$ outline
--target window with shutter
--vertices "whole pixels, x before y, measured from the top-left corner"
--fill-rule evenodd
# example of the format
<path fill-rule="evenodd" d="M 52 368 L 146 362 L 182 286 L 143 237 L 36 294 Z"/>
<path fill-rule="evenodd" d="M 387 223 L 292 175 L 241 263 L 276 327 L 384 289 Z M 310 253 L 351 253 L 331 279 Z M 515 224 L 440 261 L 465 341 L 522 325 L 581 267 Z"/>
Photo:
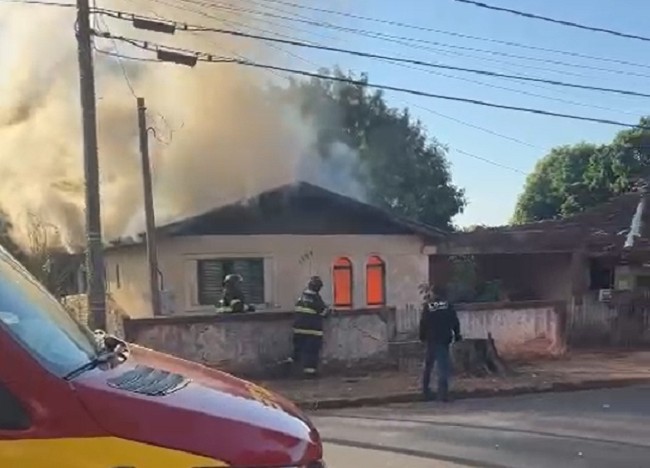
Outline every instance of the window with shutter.
<path fill-rule="evenodd" d="M 198 297 L 200 305 L 216 305 L 222 297 L 223 291 L 223 280 L 229 274 L 240 274 L 244 280 L 242 288 L 247 304 L 261 304 L 265 302 L 264 287 L 264 260 L 260 258 L 229 258 L 227 259 L 206 259 L 197 261 Z"/>

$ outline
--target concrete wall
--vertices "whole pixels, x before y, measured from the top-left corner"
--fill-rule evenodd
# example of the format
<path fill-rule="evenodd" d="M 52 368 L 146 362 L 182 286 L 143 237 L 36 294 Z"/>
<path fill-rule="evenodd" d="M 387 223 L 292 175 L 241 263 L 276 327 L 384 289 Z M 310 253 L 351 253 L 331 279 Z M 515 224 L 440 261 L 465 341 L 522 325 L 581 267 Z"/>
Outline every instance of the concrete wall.
<path fill-rule="evenodd" d="M 598 291 L 591 291 L 583 296 L 581 301 L 570 301 L 568 310 L 567 336 L 569 344 L 573 347 L 632 346 L 650 346 L 650 303 L 642 304 L 632 307 L 598 301 Z"/>
<path fill-rule="evenodd" d="M 495 341 L 496 348 L 502 356 L 513 358 L 529 358 L 561 354 L 565 349 L 564 329 L 565 325 L 565 309 L 563 303 L 559 302 L 539 301 L 524 301 L 524 302 L 472 304 L 458 304 L 458 314 L 461 325 L 461 333 L 466 338 L 487 338 L 490 333 Z"/>
<path fill-rule="evenodd" d="M 263 375 L 272 373 L 280 361 L 290 356 L 292 345 L 291 329 L 293 314 L 289 312 L 258 312 L 249 314 L 227 315 L 194 315 L 125 320 L 126 337 L 130 342 L 215 367 L 240 375 Z M 395 335 L 395 311 L 391 309 L 371 310 L 356 310 L 334 315 L 327 319 L 326 324 L 322 357 L 324 368 L 340 370 L 346 368 L 371 367 L 385 367 L 391 365 L 389 353 L 389 343 Z"/>
<path fill-rule="evenodd" d="M 557 354 L 564 352 L 566 324 L 566 307 L 562 301 L 525 301 L 517 302 L 462 304 L 456 305 L 463 337 L 482 339 L 487 338 L 489 332 L 495 340 L 498 351 L 509 357 L 531 357 Z M 419 318 L 422 311 L 415 309 L 397 311 L 396 324 L 398 341 L 417 341 Z"/>
<path fill-rule="evenodd" d="M 417 236 L 381 235 L 300 236 L 276 235 L 270 236 L 209 236 L 162 239 L 159 243 L 159 261 L 166 289 L 176 313 L 196 313 L 207 312 L 214 309 L 198 304 L 196 266 L 199 259 L 238 257 L 261 257 L 265 259 L 265 302 L 270 310 L 286 310 L 292 307 L 310 275 L 317 274 L 322 276 L 326 283 L 323 294 L 325 300 L 331 302 L 331 279 L 333 262 L 340 256 L 348 257 L 353 262 L 354 308 L 365 308 L 365 264 L 370 255 L 378 255 L 386 263 L 386 285 L 387 305 L 401 309 L 418 306 L 421 300 L 418 285 L 428 282 L 428 256 L 421 240 Z M 108 287 L 113 297 L 131 317 L 151 317 L 144 247 L 137 246 L 110 250 L 106 254 Z M 301 263 L 301 257 L 309 251 L 313 252 L 311 259 Z M 120 278 L 119 285 L 116 276 L 118 267 Z"/>

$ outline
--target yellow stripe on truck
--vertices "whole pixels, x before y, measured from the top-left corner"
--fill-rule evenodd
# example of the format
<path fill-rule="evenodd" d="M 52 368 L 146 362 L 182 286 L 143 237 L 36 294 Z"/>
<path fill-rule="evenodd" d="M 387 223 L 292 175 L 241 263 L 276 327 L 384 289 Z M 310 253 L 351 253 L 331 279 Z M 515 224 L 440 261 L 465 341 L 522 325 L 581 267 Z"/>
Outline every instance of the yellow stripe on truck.
<path fill-rule="evenodd" d="M 92 438 L 30 439 L 0 441 L 0 467 L 5 468 L 123 468 L 193 468 L 197 467 L 214 468 L 230 467 L 226 462 L 196 455 L 181 451 L 113 437 L 96 437 Z"/>

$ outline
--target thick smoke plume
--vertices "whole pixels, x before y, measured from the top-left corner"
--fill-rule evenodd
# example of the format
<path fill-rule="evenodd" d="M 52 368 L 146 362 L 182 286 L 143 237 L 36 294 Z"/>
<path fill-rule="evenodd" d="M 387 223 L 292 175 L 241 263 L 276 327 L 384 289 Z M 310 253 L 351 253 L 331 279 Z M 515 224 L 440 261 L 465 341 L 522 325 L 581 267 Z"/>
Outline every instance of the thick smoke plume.
<path fill-rule="evenodd" d="M 232 65 L 201 64 L 192 69 L 169 64 L 123 61 L 123 66 L 114 58 L 96 55 L 97 96 L 103 227 L 106 240 L 134 233 L 142 227 L 142 192 L 135 99 L 125 79 L 125 73 L 136 93 L 146 98 L 151 126 L 155 127 L 157 139 L 150 139 L 158 222 L 194 213 L 298 179 L 309 179 L 333 189 L 356 187 L 349 169 L 354 165 L 355 155 L 341 145 L 333 146 L 333 157 L 321 159 L 315 152 L 316 132 L 312 125 L 267 92 L 266 82 L 279 79 L 263 71 Z M 76 49 L 74 38 L 74 10 L 22 5 L 0 6 L 0 95 L 0 206 L 14 224 L 16 240 L 25 247 L 27 218 L 34 215 L 59 232 L 63 244 L 71 249 L 84 246 L 83 166 Z M 242 56 L 276 63 L 286 58 L 257 42 L 219 36 L 180 33 L 172 36 L 137 31 L 127 22 L 105 20 L 95 23 L 97 29 L 108 29 L 113 33 L 231 56 L 234 51 Z M 195 23 L 214 21 L 187 10 L 207 11 L 232 27 L 246 28 L 248 17 L 203 6 L 177 8 L 175 3 L 116 1 L 102 3 L 100 7 L 120 9 Z M 115 50 L 112 41 L 97 40 L 100 49 Z M 255 8 L 254 2 L 237 1 L 238 8 Z M 135 50 L 120 44 L 122 54 L 139 54 Z M 354 188 L 352 195 L 361 196 L 361 191 Z"/>

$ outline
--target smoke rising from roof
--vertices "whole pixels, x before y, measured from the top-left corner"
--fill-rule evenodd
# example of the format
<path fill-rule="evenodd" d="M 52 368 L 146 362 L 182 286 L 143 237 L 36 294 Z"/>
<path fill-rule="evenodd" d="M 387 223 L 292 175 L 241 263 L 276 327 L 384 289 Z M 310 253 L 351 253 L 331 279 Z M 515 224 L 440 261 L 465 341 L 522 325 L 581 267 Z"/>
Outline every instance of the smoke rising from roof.
<path fill-rule="evenodd" d="M 158 225 L 184 214 L 191 214 L 298 179 L 313 181 L 330 189 L 360 196 L 351 173 L 356 155 L 341 144 L 332 149 L 334 157 L 321 159 L 315 150 L 317 134 L 311 123 L 301 118 L 299 111 L 275 99 L 266 89 L 267 80 L 278 78 L 264 72 L 231 65 L 200 64 L 192 69 L 169 64 L 122 61 L 135 92 L 145 97 L 150 111 L 147 116 L 161 142 L 151 137 L 150 144 Z M 0 5 L 0 46 L 0 206 L 14 223 L 16 240 L 25 247 L 27 214 L 37 215 L 46 225 L 56 226 L 63 244 L 73 249 L 84 245 L 84 215 L 82 143 L 73 9 L 19 5 Z M 103 227 L 106 240 L 140 231 L 143 224 L 141 176 L 135 98 L 129 89 L 119 62 L 114 58 L 96 54 L 98 124 Z M 182 34 L 170 36 L 133 30 L 128 22 L 105 20 L 95 26 L 111 32 L 177 46 L 232 55 L 233 50 L 244 56 L 278 62 L 286 57 L 258 43 L 222 36 Z M 113 0 L 100 6 L 196 23 L 202 17 L 169 4 Z M 249 21 L 236 13 L 195 6 L 188 9 L 209 11 L 214 16 L 241 24 Z M 113 42 L 98 39 L 97 48 L 114 49 Z M 121 53 L 131 55 L 138 53 L 120 44 Z M 254 2 L 240 1 L 241 8 L 255 8 Z"/>

